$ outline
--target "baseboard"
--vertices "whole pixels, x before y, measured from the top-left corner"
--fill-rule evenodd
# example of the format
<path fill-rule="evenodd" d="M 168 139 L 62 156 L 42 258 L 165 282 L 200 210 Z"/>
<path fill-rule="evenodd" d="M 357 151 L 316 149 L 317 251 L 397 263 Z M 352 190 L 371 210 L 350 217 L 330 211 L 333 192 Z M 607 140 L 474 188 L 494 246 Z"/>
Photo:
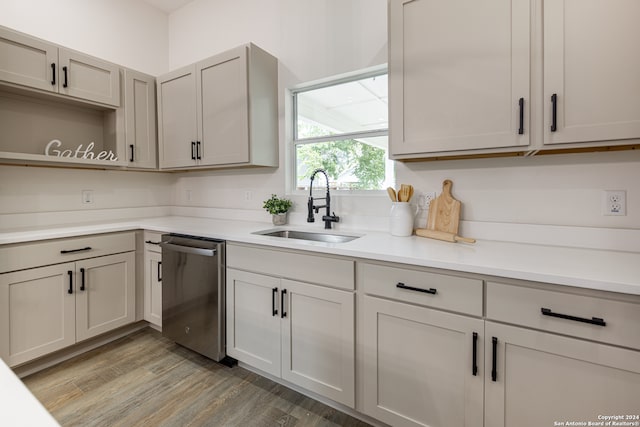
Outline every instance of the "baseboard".
<path fill-rule="evenodd" d="M 125 326 L 101 335 L 97 337 L 78 343 L 66 348 L 14 367 L 12 369 L 16 375 L 20 378 L 28 376 L 84 353 L 126 336 L 132 333 L 150 326 L 147 321 L 140 321 L 135 323 Z"/>

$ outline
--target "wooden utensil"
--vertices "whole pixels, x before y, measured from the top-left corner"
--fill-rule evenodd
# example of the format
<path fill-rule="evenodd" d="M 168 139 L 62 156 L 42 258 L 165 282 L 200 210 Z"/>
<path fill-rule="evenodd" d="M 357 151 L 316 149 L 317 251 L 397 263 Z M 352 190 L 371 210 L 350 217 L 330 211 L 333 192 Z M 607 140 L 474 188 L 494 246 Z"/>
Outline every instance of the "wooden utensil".
<path fill-rule="evenodd" d="M 463 237 L 458 235 L 441 231 L 425 229 L 416 229 L 415 231 L 418 236 L 426 237 L 446 241 L 453 242 L 460 241 L 468 243 L 475 243 L 476 241 L 475 239 Z"/>
<path fill-rule="evenodd" d="M 396 192 L 392 187 L 388 187 L 387 190 L 389 196 L 392 201 L 393 202 L 397 202 L 397 199 Z"/>
<path fill-rule="evenodd" d="M 401 184 L 401 188 L 398 192 L 398 201 L 403 202 L 409 202 L 413 193 L 413 187 L 410 185 L 405 184 Z"/>
<path fill-rule="evenodd" d="M 460 201 L 454 199 L 451 193 L 452 181 L 447 179 L 443 183 L 443 190 L 440 196 L 436 197 L 430 204 L 429 209 L 427 225 L 428 230 L 440 231 L 456 235 L 458 234 L 459 224 L 459 220 L 461 205 Z"/>

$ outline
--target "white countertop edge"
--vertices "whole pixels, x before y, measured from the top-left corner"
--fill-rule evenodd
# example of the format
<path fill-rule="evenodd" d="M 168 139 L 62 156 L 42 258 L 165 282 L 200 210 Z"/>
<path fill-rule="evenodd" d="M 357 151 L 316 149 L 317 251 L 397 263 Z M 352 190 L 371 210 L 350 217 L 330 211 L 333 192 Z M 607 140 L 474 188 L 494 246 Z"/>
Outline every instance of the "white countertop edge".
<path fill-rule="evenodd" d="M 418 237 L 393 237 L 387 233 L 376 231 L 359 232 L 350 230 L 338 233 L 364 236 L 351 242 L 335 244 L 287 239 L 251 234 L 256 231 L 274 228 L 271 223 L 170 216 L 103 223 L 84 224 L 75 226 L 50 227 L 28 230 L 18 230 L 0 234 L 0 244 L 7 244 L 84 235 L 142 229 L 163 232 L 170 232 L 216 238 L 235 242 L 257 244 L 289 249 L 414 265 L 449 270 L 455 272 L 473 273 L 510 279 L 518 279 L 628 294 L 640 294 L 640 253 L 575 248 L 484 240 L 480 240 L 474 245 L 444 242 Z M 307 227 L 289 226 L 285 228 L 324 232 L 320 223 Z"/>
<path fill-rule="evenodd" d="M 51 415 L 7 365 L 0 358 L 0 404 L 2 425 L 14 427 L 49 427 L 60 426 Z"/>

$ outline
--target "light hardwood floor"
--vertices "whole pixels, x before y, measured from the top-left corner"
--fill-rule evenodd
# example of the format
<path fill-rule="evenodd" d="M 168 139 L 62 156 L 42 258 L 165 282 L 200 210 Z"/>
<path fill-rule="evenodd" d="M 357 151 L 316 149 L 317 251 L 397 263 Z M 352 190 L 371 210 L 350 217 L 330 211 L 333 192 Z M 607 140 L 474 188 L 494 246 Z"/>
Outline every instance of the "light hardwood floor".
<path fill-rule="evenodd" d="M 148 328 L 22 379 L 27 386 L 62 426 L 312 426 L 354 426 L 363 427 L 369 425 L 265 378 L 237 366 L 228 368 L 179 346 L 164 338 L 155 330 Z"/>

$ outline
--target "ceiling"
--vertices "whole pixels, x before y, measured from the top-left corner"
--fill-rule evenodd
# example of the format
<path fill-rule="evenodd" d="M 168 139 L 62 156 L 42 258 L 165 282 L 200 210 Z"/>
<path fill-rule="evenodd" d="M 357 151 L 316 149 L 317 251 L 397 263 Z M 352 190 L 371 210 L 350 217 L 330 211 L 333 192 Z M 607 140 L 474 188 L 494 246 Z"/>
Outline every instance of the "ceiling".
<path fill-rule="evenodd" d="M 142 0 L 145 2 L 167 13 L 170 13 L 180 8 L 194 0 Z"/>

